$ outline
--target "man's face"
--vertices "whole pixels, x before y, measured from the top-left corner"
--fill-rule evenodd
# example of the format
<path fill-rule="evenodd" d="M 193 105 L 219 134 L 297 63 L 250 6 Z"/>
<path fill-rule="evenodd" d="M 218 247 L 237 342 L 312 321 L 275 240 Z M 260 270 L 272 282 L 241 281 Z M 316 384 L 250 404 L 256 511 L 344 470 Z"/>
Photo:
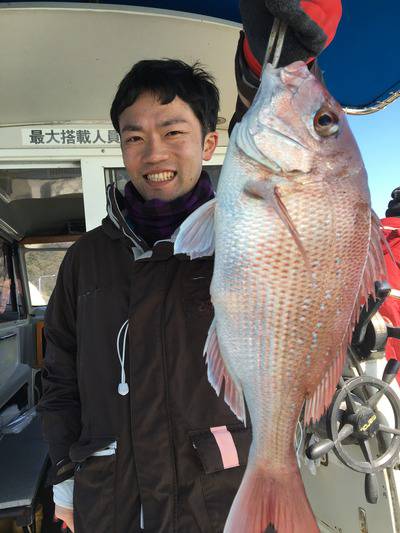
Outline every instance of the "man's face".
<path fill-rule="evenodd" d="M 129 107 L 124 110 L 119 118 L 122 153 L 125 167 L 136 189 L 145 200 L 158 199 L 166 201 L 170 201 L 183 195 L 191 190 L 195 185 L 200 177 L 202 166 L 202 161 L 210 160 L 217 144 L 217 132 L 208 133 L 203 141 L 201 124 L 188 104 L 178 97 L 168 104 L 163 105 L 152 93 L 144 93 Z"/>

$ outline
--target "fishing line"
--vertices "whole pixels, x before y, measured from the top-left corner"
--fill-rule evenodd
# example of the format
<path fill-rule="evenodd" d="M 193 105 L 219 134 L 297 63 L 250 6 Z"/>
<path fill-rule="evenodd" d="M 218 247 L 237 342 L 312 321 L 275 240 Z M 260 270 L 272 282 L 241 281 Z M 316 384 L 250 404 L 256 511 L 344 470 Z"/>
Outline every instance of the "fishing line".
<path fill-rule="evenodd" d="M 275 69 L 278 64 L 281 54 L 283 46 L 285 36 L 288 25 L 286 22 L 282 22 L 277 18 L 275 18 L 273 24 L 269 37 L 266 51 L 263 64 L 263 71 L 266 65 L 269 61 Z"/>

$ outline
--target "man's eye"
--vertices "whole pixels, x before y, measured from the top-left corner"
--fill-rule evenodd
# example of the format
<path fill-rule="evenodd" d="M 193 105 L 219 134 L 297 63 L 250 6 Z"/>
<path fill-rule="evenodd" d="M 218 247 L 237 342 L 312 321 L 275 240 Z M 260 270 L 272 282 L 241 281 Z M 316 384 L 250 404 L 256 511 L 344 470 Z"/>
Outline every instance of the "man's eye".
<path fill-rule="evenodd" d="M 168 131 L 167 136 L 176 136 L 180 134 L 182 134 L 185 132 L 177 130 L 174 130 L 169 132 Z"/>
<path fill-rule="evenodd" d="M 126 140 L 127 143 L 136 143 L 141 141 L 143 139 L 139 136 L 132 136 L 127 139 Z"/>

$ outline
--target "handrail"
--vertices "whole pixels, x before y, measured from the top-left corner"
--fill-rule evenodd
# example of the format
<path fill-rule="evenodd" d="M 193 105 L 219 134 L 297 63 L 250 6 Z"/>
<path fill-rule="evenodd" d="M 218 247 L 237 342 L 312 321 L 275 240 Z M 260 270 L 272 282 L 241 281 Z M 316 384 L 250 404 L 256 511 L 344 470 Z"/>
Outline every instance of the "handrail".
<path fill-rule="evenodd" d="M 397 92 L 392 93 L 389 97 L 382 101 L 370 107 L 366 108 L 354 108 L 344 107 L 343 109 L 346 114 L 353 115 L 365 115 L 374 113 L 383 109 L 400 97 L 400 91 L 395 91 Z"/>

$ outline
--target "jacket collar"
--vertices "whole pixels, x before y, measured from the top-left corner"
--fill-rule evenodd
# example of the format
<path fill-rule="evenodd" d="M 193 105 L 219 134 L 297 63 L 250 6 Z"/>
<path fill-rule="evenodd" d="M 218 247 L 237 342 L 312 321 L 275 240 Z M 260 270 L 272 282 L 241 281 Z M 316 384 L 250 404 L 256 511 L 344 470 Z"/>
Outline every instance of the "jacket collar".
<path fill-rule="evenodd" d="M 116 184 L 114 183 L 107 186 L 106 192 L 107 204 L 107 211 L 108 215 L 102 222 L 103 229 L 110 238 L 115 239 L 123 239 L 128 241 L 136 259 L 136 258 L 151 250 L 148 245 L 140 236 L 136 234 L 127 222 L 125 217 L 126 213 L 124 202 L 124 198 L 117 188 Z"/>
<path fill-rule="evenodd" d="M 106 192 L 108 216 L 102 220 L 102 226 L 103 230 L 112 240 L 123 240 L 129 244 L 135 259 L 146 259 L 163 260 L 173 255 L 173 243 L 177 231 L 168 239 L 157 242 L 152 248 L 137 234 L 133 230 L 126 220 L 126 216 L 125 201 L 123 196 L 117 188 L 116 184 L 114 183 L 107 186 Z"/>

